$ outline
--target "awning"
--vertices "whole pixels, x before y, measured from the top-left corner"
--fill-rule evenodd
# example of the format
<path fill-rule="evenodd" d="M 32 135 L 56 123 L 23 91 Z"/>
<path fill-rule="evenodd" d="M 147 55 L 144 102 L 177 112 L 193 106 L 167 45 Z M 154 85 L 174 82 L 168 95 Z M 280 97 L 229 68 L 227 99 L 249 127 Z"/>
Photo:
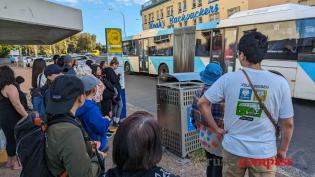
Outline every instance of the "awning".
<path fill-rule="evenodd" d="M 83 27 L 82 14 L 81 10 L 76 9 L 42 0 L 4 0 L 0 2 L 0 44 L 21 45 L 49 45 L 71 36 L 82 31 Z"/>

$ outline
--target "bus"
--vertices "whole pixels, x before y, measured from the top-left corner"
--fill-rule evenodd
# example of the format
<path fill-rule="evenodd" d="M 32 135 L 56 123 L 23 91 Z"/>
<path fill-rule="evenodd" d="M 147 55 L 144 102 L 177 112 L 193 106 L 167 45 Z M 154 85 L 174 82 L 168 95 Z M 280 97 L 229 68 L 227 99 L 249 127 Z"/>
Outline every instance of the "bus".
<path fill-rule="evenodd" d="M 293 4 L 280 5 L 239 12 L 233 15 L 227 19 L 216 22 L 201 23 L 197 25 L 194 34 L 194 41 L 186 40 L 185 44 L 179 44 L 174 40 L 177 29 L 158 29 L 146 31 L 134 36 L 124 39 L 123 43 L 124 53 L 123 60 L 126 71 L 137 72 L 145 72 L 151 74 L 173 73 L 175 69 L 174 64 L 178 59 L 175 54 L 178 48 L 182 48 L 182 51 L 194 49 L 193 64 L 194 65 L 193 72 L 200 72 L 210 62 L 216 62 L 220 64 L 225 72 L 231 72 L 241 68 L 237 51 L 237 45 L 241 37 L 245 34 L 252 31 L 258 31 L 268 36 L 268 51 L 262 63 L 262 67 L 267 70 L 272 70 L 280 72 L 288 81 L 291 91 L 293 97 L 310 100 L 315 100 L 315 7 Z M 190 46 L 193 42 L 193 47 Z"/>
<path fill-rule="evenodd" d="M 174 52 L 184 49 L 187 50 L 188 46 L 192 46 L 195 49 L 195 43 L 190 41 L 186 44 L 182 44 L 186 47 L 182 48 L 176 49 L 172 46 L 177 46 L 175 40 L 174 29 L 153 29 L 142 32 L 134 36 L 131 36 L 123 39 L 123 61 L 126 72 L 137 72 L 146 73 L 154 75 L 160 75 L 166 73 L 175 73 L 174 62 Z M 192 72 L 201 72 L 210 61 L 209 55 L 202 53 L 205 51 L 199 51 L 195 57 L 193 54 L 194 61 L 193 68 Z M 219 21 L 215 21 L 197 25 L 196 30 L 211 29 L 217 27 Z M 202 48 L 209 52 L 208 45 L 204 45 L 204 39 L 200 39 L 200 46 L 197 44 L 197 48 L 198 50 Z M 195 41 L 195 35 L 194 33 L 192 41 Z M 195 54 L 195 50 L 191 51 Z M 197 43 L 199 42 L 199 39 L 197 39 Z"/>

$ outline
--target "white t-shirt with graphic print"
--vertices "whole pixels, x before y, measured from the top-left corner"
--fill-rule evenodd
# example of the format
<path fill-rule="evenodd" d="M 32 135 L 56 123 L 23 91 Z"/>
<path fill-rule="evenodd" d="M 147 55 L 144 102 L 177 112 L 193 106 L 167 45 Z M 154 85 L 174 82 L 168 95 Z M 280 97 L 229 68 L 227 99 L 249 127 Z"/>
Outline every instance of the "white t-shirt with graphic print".
<path fill-rule="evenodd" d="M 224 135 L 223 144 L 223 148 L 227 151 L 238 156 L 252 158 L 269 158 L 275 156 L 277 152 L 276 144 L 275 129 L 273 125 L 259 105 L 258 101 L 255 97 L 253 92 L 244 74 L 240 71 L 235 71 L 237 72 L 228 73 L 224 75 L 211 86 L 204 95 L 211 103 L 218 103 L 223 100 L 225 101 L 225 108 L 224 121 L 225 129 L 229 132 Z M 259 95 L 274 119 L 278 122 L 278 118 L 282 119 L 291 118 L 294 114 L 291 96 L 291 92 L 288 83 L 285 78 L 265 70 L 258 70 L 247 68 L 245 70 L 249 76 Z"/>

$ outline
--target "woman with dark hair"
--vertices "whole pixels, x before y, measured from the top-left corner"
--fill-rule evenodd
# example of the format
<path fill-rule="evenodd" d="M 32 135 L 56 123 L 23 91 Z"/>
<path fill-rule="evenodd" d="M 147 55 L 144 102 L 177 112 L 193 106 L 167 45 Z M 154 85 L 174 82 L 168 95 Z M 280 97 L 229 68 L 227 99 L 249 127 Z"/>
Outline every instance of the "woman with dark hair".
<path fill-rule="evenodd" d="M 64 61 L 64 56 L 62 56 L 58 58 L 56 64 L 60 66 L 62 68 L 63 68 L 65 64 Z"/>
<path fill-rule="evenodd" d="M 126 120 L 122 122 L 120 126 L 117 130 L 113 143 L 113 162 L 115 163 L 116 167 L 108 171 L 107 177 L 152 177 L 159 176 L 174 177 L 176 176 L 168 172 L 164 169 L 156 166 L 160 161 L 162 157 L 162 149 L 160 133 L 160 128 L 157 122 L 152 115 L 146 112 L 136 112 L 129 116 Z"/>
<path fill-rule="evenodd" d="M 54 55 L 52 59 L 53 60 L 53 64 L 57 64 L 57 62 L 60 57 L 60 55 Z"/>
<path fill-rule="evenodd" d="M 108 67 L 103 70 L 104 74 L 114 87 L 115 91 L 115 94 L 112 100 L 112 113 L 113 123 L 115 127 L 118 127 L 120 122 L 120 118 L 123 105 L 122 100 L 120 94 L 121 90 L 120 79 L 121 74 L 119 72 L 118 75 L 115 71 L 119 66 L 119 62 L 117 57 L 113 57 L 113 58 L 110 63 L 110 67 Z"/>
<path fill-rule="evenodd" d="M 46 83 L 47 80 L 44 74 L 44 70 L 46 67 L 46 63 L 44 59 L 40 58 L 34 61 L 32 69 L 32 87 L 35 88 L 39 88 L 43 87 Z"/>
<path fill-rule="evenodd" d="M 93 99 L 98 105 L 100 108 L 101 110 L 101 107 L 102 95 L 105 89 L 105 87 L 103 81 L 104 80 L 102 75 L 102 71 L 99 65 L 95 64 L 92 64 L 90 67 L 92 71 L 92 75 L 94 76 L 102 82 L 97 85 L 97 92 Z"/>
<path fill-rule="evenodd" d="M 100 66 L 102 70 L 108 67 L 108 61 L 101 61 L 100 64 Z"/>
<path fill-rule="evenodd" d="M 14 72 L 10 67 L 6 66 L 1 66 L 0 69 L 0 125 L 6 137 L 7 143 L 6 149 L 9 157 L 8 161 L 6 165 L 7 168 L 15 169 L 19 169 L 21 168 L 20 164 L 16 155 L 16 143 L 14 135 L 14 128 L 17 122 L 21 119 L 27 117 L 28 113 L 26 112 L 27 104 L 25 94 L 18 89 L 19 87 L 16 86 L 16 82 Z"/>

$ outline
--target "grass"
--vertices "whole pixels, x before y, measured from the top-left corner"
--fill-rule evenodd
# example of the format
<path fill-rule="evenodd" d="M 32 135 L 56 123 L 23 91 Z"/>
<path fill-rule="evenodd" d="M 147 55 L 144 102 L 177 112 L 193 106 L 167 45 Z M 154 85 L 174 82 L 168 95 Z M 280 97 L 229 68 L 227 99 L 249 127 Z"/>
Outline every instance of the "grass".
<path fill-rule="evenodd" d="M 200 163 L 205 162 L 207 161 L 205 151 L 205 150 L 201 148 L 197 150 L 196 151 L 191 153 L 190 155 L 189 153 L 189 156 L 194 163 Z"/>

